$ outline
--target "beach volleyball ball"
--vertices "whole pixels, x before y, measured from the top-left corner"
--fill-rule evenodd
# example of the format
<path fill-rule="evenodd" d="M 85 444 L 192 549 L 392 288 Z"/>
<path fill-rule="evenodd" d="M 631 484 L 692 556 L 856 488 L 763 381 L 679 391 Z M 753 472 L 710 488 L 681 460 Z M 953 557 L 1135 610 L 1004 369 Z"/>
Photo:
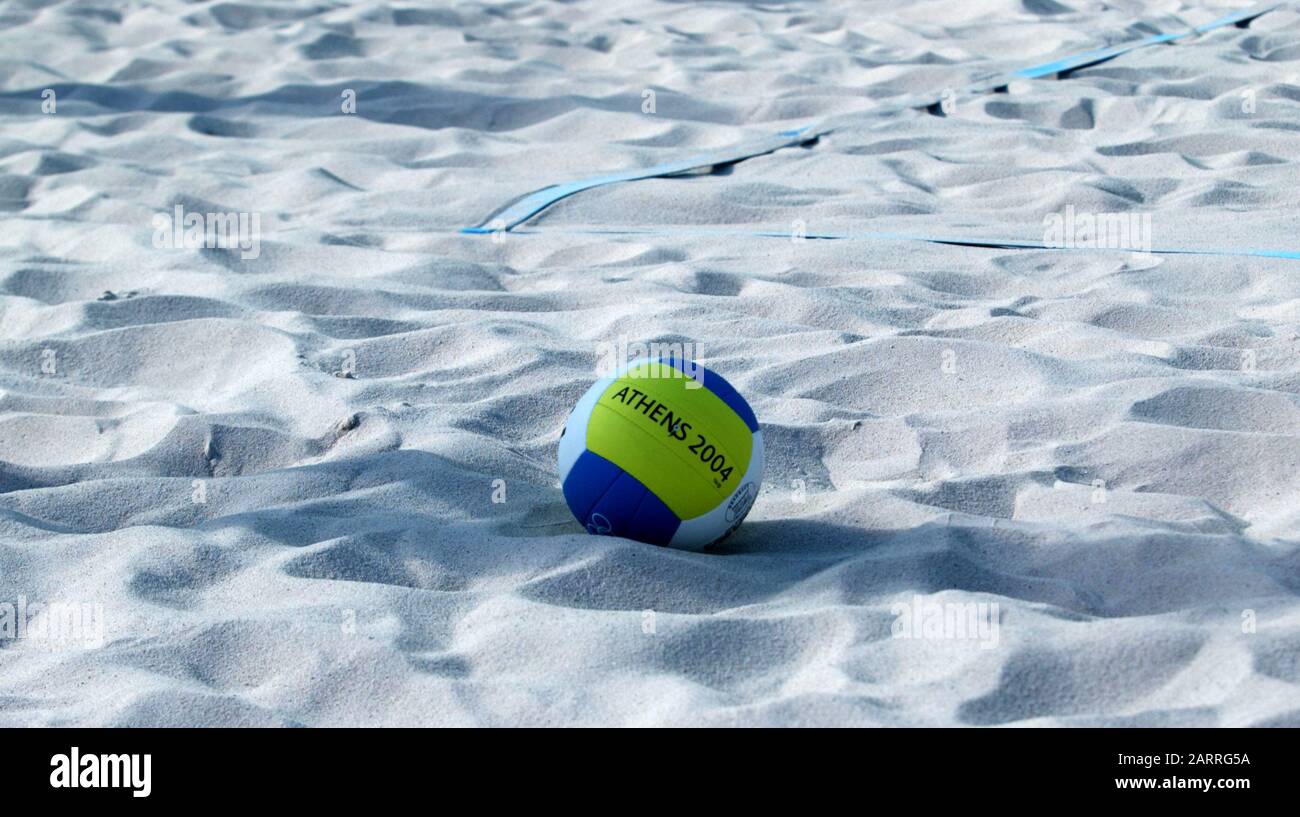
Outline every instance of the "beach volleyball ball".
<path fill-rule="evenodd" d="M 697 550 L 726 537 L 740 525 L 757 497 L 763 469 L 763 442 L 755 414 L 738 392 L 723 377 L 689 360 L 669 357 L 639 360 L 596 382 L 581 398 L 569 416 L 559 444 L 558 463 L 564 498 L 575 516 L 591 534 L 620 536 L 648 543 Z"/>

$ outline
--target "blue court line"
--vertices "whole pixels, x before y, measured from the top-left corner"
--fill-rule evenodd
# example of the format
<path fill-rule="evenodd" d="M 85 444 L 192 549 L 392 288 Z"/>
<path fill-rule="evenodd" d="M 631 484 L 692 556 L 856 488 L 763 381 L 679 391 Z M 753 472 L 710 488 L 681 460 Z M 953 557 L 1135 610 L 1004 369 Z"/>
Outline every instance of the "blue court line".
<path fill-rule="evenodd" d="M 932 106 L 941 102 L 942 96 L 893 103 L 857 113 L 833 117 L 818 124 L 753 139 L 730 147 L 651 167 L 615 172 L 589 178 L 547 186 L 511 202 L 491 214 L 477 226 L 464 228 L 462 232 L 469 234 L 488 234 L 502 230 L 511 230 L 562 199 L 596 187 L 631 181 L 672 176 L 696 170 L 734 163 L 789 147 L 814 141 L 821 136 L 857 123 L 868 117 L 876 117 L 907 109 Z M 981 94 L 1004 87 L 1013 79 L 1040 78 L 1098 64 L 1141 48 L 1171 42 L 1231 25 L 1244 24 L 1282 5 L 1278 2 L 1269 2 L 1224 16 L 1214 21 L 1176 33 L 1155 35 L 1116 46 L 1081 53 L 1013 71 L 966 87 L 964 94 Z"/>
<path fill-rule="evenodd" d="M 490 233 L 498 229 L 511 229 L 561 199 L 593 187 L 648 178 L 674 175 L 705 167 L 711 167 L 771 153 L 781 148 L 793 146 L 810 140 L 805 128 L 785 132 L 674 162 L 550 186 L 527 195 L 485 220 L 484 224 L 477 227 L 465 228 L 464 232 L 473 234 Z"/>
<path fill-rule="evenodd" d="M 1154 247 L 1148 250 L 1105 247 L 1081 247 L 1059 246 L 1040 241 L 884 232 L 809 232 L 802 237 L 807 240 L 879 241 L 913 242 L 987 249 L 1141 253 L 1156 255 L 1178 255 L 1277 259 L 1300 261 L 1300 250 Z M 535 235 L 559 234 L 621 237 L 652 236 L 689 238 L 710 237 L 735 237 L 770 238 L 791 241 L 796 234 L 782 230 L 711 227 L 611 227 L 556 227 L 517 230 L 514 234 Z"/>
<path fill-rule="evenodd" d="M 1065 57 L 1046 63 L 1025 68 L 1012 72 L 1011 76 L 1021 78 L 1040 78 L 1098 64 L 1139 49 L 1159 44 L 1174 42 L 1187 37 L 1199 35 L 1215 29 L 1249 21 L 1278 7 L 1281 3 L 1271 3 L 1228 15 L 1206 24 L 1181 32 L 1156 35 L 1116 46 L 1082 53 Z"/>

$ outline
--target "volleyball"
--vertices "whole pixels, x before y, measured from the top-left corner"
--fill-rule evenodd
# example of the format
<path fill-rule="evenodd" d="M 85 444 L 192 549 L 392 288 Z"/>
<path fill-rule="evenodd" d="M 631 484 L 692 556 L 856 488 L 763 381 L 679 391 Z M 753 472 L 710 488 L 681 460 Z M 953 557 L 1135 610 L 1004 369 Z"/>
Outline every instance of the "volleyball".
<path fill-rule="evenodd" d="M 682 357 L 639 359 L 591 386 L 569 415 L 559 443 L 558 466 L 564 497 L 573 514 L 591 534 L 620 536 L 652 544 L 697 550 L 723 539 L 740 525 L 757 497 L 763 470 L 763 443 L 756 416 L 739 392 L 718 374 Z"/>

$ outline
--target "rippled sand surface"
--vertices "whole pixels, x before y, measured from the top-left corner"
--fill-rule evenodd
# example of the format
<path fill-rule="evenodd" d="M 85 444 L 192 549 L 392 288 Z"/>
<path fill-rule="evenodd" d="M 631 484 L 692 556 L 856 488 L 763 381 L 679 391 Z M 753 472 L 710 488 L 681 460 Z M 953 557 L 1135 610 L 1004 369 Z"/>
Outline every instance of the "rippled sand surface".
<path fill-rule="evenodd" d="M 5 3 L 0 21 L 0 605 L 27 605 L 36 626 L 63 603 L 86 612 L 79 634 L 0 638 L 0 724 L 419 724 L 1300 725 L 1300 260 L 1013 249 L 876 240 L 798 241 L 745 232 L 886 232 L 1039 241 L 1052 214 L 1149 214 L 1154 247 L 1300 249 L 1300 16 L 1290 4 L 1253 22 L 938 108 L 883 112 L 819 140 L 706 173 L 605 187 L 559 202 L 517 234 L 461 236 L 511 199 L 556 182 L 668 161 L 838 115 L 869 111 L 1073 52 L 1208 21 L 1241 6 L 1193 1 L 977 0 L 973 2 L 583 3 Z M 564 505 L 553 468 L 558 433 L 608 343 L 687 342 L 755 407 L 768 448 L 766 484 L 747 523 L 719 549 L 695 555 L 585 534 Z M 176 212 L 257 216 L 257 249 L 169 246 L 156 233 Z M 984 625 L 962 634 L 943 625 L 969 613 Z"/>

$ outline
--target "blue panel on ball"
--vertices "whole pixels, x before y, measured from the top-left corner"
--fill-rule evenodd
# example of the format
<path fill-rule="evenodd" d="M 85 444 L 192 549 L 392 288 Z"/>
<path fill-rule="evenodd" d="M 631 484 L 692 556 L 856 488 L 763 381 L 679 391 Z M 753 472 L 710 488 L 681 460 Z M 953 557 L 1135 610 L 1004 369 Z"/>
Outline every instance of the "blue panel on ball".
<path fill-rule="evenodd" d="M 640 541 L 657 545 L 668 545 L 682 522 L 653 492 L 643 488 L 644 494 L 639 507 L 633 517 L 627 533 L 621 534 Z"/>
<path fill-rule="evenodd" d="M 623 473 L 621 469 L 609 461 L 589 451 L 584 451 L 575 462 L 564 482 L 562 488 L 567 503 L 574 516 L 585 524 L 588 517 L 595 504 L 607 491 L 619 475 Z"/>
<path fill-rule="evenodd" d="M 593 534 L 621 536 L 657 545 L 666 545 L 672 538 L 681 522 L 663 502 L 636 479 L 599 455 L 586 451 L 578 458 L 563 485 L 566 501 L 577 519 Z"/>

